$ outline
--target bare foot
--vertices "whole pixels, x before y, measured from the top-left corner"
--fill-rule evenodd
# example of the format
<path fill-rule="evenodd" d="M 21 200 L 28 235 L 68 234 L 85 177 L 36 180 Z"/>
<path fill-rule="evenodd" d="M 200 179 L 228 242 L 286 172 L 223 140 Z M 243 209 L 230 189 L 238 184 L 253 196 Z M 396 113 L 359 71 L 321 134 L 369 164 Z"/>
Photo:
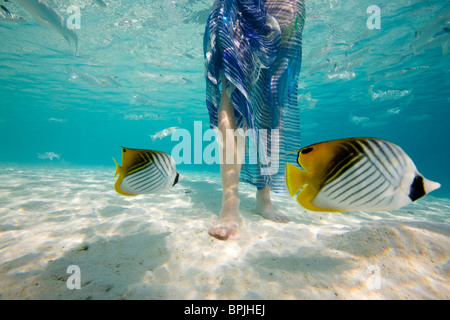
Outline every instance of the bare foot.
<path fill-rule="evenodd" d="M 279 210 L 275 208 L 271 202 L 269 203 L 263 204 L 259 204 L 257 203 L 256 209 L 256 213 L 261 215 L 262 216 L 266 219 L 272 220 L 272 221 L 280 223 L 286 223 L 290 221 L 288 217 L 280 212 Z"/>
<path fill-rule="evenodd" d="M 256 212 L 265 218 L 279 223 L 286 223 L 290 221 L 288 217 L 280 212 L 279 210 L 275 208 L 271 201 L 270 196 L 270 189 L 271 188 L 267 187 L 262 190 L 258 190 L 256 196 Z"/>
<path fill-rule="evenodd" d="M 214 237 L 220 240 L 226 240 L 228 239 L 233 240 L 237 240 L 239 237 L 239 222 L 235 219 L 227 217 L 223 217 L 218 220 L 216 224 L 212 226 L 209 230 L 209 234 Z"/>

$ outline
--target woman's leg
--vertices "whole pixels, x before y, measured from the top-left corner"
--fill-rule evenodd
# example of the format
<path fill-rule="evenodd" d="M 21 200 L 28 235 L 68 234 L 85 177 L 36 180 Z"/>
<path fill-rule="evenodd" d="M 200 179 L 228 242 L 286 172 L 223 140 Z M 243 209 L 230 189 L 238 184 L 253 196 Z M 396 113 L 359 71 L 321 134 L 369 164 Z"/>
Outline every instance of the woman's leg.
<path fill-rule="evenodd" d="M 220 166 L 223 189 L 223 193 L 222 206 L 217 223 L 209 229 L 209 233 L 213 236 L 221 240 L 232 239 L 237 239 L 239 231 L 239 218 L 240 220 L 239 207 L 240 201 L 238 191 L 240 171 L 241 169 L 241 160 L 244 153 L 244 146 L 238 144 L 234 135 L 237 126 L 234 112 L 234 108 L 230 99 L 225 90 L 226 80 L 222 80 L 223 85 L 220 105 L 218 112 L 218 128 L 222 136 L 222 157 L 220 160 Z M 227 163 L 227 156 L 232 159 L 231 163 Z"/>

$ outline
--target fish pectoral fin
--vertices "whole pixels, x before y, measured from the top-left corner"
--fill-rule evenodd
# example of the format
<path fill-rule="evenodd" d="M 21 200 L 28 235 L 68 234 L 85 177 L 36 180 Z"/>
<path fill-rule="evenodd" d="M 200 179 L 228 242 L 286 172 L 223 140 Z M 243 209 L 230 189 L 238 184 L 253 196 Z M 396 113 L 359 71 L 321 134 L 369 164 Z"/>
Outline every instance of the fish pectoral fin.
<path fill-rule="evenodd" d="M 293 165 L 289 163 L 286 163 L 285 181 L 290 195 L 293 196 L 306 184 L 306 172 Z"/>

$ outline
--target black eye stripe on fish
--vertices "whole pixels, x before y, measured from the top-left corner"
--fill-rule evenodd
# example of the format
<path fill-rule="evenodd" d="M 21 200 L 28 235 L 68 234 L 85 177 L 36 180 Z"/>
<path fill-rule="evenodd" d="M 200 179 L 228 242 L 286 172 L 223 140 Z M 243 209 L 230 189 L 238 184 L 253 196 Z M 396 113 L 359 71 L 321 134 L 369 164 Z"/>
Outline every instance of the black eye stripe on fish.
<path fill-rule="evenodd" d="M 289 192 L 293 197 L 298 191 L 297 200 L 304 208 L 316 211 L 352 211 L 357 210 L 380 211 L 390 210 L 399 208 L 411 202 L 440 187 L 440 184 L 427 180 L 420 174 L 412 161 L 400 147 L 390 142 L 375 138 L 349 138 L 314 144 L 316 152 L 305 156 L 299 151 L 297 161 L 305 166 L 306 172 L 289 163 L 286 164 L 286 182 Z M 307 150 L 308 146 L 302 149 Z"/>

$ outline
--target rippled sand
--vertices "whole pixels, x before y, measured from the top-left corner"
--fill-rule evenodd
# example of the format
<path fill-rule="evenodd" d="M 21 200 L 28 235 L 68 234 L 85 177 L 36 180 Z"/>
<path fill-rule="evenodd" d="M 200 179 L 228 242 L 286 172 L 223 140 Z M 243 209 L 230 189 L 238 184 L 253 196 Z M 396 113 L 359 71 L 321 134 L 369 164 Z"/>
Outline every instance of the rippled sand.
<path fill-rule="evenodd" d="M 316 213 L 304 211 L 287 195 L 273 196 L 276 206 L 290 217 L 291 223 L 279 224 L 265 220 L 254 213 L 254 188 L 243 183 L 241 187 L 242 234 L 240 240 L 223 242 L 209 236 L 207 230 L 216 220 L 221 197 L 220 175 L 207 173 L 183 172 L 186 178 L 165 195 L 125 197 L 114 192 L 114 169 L 94 168 L 65 169 L 9 167 L 0 170 L 0 299 L 450 299 L 450 200 L 428 196 L 409 206 L 392 212 Z M 66 285 L 69 275 L 66 269 L 72 265 L 79 266 L 81 273 L 81 289 L 69 290 Z"/>

